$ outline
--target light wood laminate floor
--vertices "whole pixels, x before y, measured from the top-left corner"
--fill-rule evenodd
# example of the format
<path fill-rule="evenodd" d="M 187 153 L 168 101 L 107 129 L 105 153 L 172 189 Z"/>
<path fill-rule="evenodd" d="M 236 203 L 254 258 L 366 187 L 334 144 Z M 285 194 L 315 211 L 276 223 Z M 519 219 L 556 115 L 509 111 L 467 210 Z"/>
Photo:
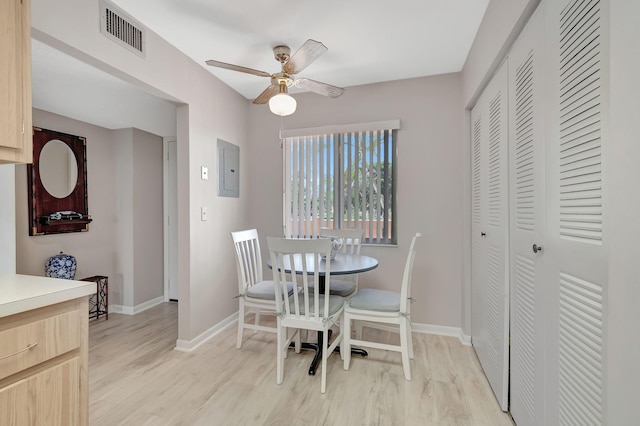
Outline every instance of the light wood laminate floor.
<path fill-rule="evenodd" d="M 457 338 L 413 333 L 415 358 L 411 362 L 413 381 L 405 381 L 399 353 L 370 349 L 368 358 L 353 356 L 350 371 L 345 371 L 338 353 L 329 358 L 326 395 L 320 394 L 320 374 L 308 377 L 307 370 L 313 354 L 309 352 L 295 353 L 292 349 L 285 361 L 284 384 L 276 385 L 275 334 L 246 332 L 242 350 L 235 349 L 236 327 L 230 327 L 189 354 L 173 350 L 177 337 L 177 303 L 165 303 L 133 316 L 110 314 L 109 320 L 91 321 L 90 328 L 89 371 L 90 391 L 90 425 L 208 425 L 512 425 L 509 415 L 500 411 L 471 347 L 462 346 Z M 369 329 L 385 342 L 398 338 L 393 334 Z"/>

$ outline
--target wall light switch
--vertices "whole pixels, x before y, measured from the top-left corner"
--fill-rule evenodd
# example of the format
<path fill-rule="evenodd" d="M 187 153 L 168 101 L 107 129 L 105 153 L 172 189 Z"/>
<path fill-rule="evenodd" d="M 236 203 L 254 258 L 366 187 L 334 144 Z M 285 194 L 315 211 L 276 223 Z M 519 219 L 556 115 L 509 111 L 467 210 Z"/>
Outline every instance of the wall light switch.
<path fill-rule="evenodd" d="M 205 206 L 201 207 L 201 221 L 207 221 L 208 217 L 207 216 L 207 207 L 203 207 Z"/>
<path fill-rule="evenodd" d="M 208 167 L 204 166 L 202 166 L 201 169 L 201 179 L 204 180 L 208 180 Z"/>

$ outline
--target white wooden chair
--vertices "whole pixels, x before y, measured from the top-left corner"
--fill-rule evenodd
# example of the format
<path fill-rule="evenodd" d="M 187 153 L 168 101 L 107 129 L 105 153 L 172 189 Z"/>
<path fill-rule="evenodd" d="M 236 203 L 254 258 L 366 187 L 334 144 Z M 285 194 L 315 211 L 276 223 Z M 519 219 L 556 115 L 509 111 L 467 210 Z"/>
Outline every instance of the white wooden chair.
<path fill-rule="evenodd" d="M 239 350 L 242 346 L 244 328 L 256 331 L 277 332 L 275 327 L 260 325 L 260 315 L 263 313 L 275 315 L 276 309 L 274 284 L 273 280 L 263 280 L 263 274 L 261 253 L 257 229 L 250 229 L 231 233 L 234 243 L 236 253 L 238 280 L 238 298 L 239 302 L 238 323 L 237 342 L 236 346 Z M 255 324 L 245 322 L 245 316 L 246 312 L 255 312 Z M 292 291 L 292 284 L 287 287 Z"/>
<path fill-rule="evenodd" d="M 360 254 L 361 245 L 363 237 L 363 231 L 360 229 L 343 229 L 321 228 L 319 236 L 324 237 L 333 237 L 343 239 L 343 244 L 338 253 L 347 254 Z M 332 295 L 338 295 L 344 297 L 350 297 L 358 290 L 358 274 L 341 275 L 340 280 L 336 278 L 332 279 L 331 292 Z"/>
<path fill-rule="evenodd" d="M 277 383 L 281 384 L 283 380 L 284 363 L 290 343 L 295 339 L 296 352 L 300 352 L 300 330 L 310 330 L 323 333 L 322 344 L 322 362 L 321 393 L 326 392 L 327 359 L 342 340 L 341 330 L 333 338 L 333 342 L 329 345 L 329 329 L 334 325 L 338 325 L 343 314 L 344 300 L 341 296 L 330 295 L 331 282 L 330 269 L 330 262 L 322 259 L 323 256 L 329 256 L 331 251 L 331 241 L 326 239 L 298 240 L 267 237 L 272 264 L 276 291 L 277 327 Z M 293 283 L 294 293 L 288 297 L 284 285 L 287 281 Z M 321 262 L 325 268 L 325 274 L 323 278 L 318 272 Z M 312 281 L 319 283 L 324 279 L 324 288 L 320 285 L 309 287 Z M 295 329 L 291 336 L 288 329 Z"/>
<path fill-rule="evenodd" d="M 411 374 L 409 360 L 413 358 L 413 348 L 411 332 L 410 312 L 411 294 L 411 278 L 415 254 L 415 245 L 417 238 L 421 237 L 421 233 L 416 233 L 411 242 L 402 280 L 400 293 L 376 289 L 361 289 L 350 299 L 345 307 L 343 330 L 344 335 L 341 350 L 344 361 L 344 369 L 348 370 L 350 365 L 352 345 L 400 352 L 402 357 L 402 362 L 405 379 L 411 381 Z M 400 334 L 400 346 L 363 340 L 362 335 L 351 338 L 351 319 L 358 325 L 371 326 L 375 328 L 387 329 L 391 327 Z"/>

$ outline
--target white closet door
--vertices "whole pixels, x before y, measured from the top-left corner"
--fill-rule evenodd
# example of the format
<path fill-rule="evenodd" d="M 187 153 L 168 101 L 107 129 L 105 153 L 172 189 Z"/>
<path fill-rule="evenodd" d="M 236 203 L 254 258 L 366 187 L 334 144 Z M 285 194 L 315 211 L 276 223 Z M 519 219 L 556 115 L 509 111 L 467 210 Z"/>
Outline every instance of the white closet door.
<path fill-rule="evenodd" d="M 472 223 L 472 311 L 472 342 L 481 364 L 502 409 L 506 411 L 508 407 L 508 307 L 509 299 L 507 250 L 508 246 L 508 141 L 507 66 L 505 62 L 495 74 L 472 110 L 472 170 L 473 174 L 472 189 L 472 221 L 479 217 L 480 223 Z M 477 187 L 476 172 L 480 180 Z"/>
<path fill-rule="evenodd" d="M 544 40 L 542 7 L 536 11 L 515 43 L 509 55 L 509 110 L 510 234 L 510 298 L 510 413 L 518 426 L 544 425 L 544 291 L 546 283 L 543 278 L 545 247 L 545 192 L 544 174 L 545 170 L 544 83 Z"/>
<path fill-rule="evenodd" d="M 471 293 L 472 306 L 471 313 L 472 317 L 471 326 L 472 344 L 476 347 L 485 347 L 488 340 L 488 331 L 486 321 L 486 301 L 485 297 L 486 277 L 486 230 L 485 219 L 487 198 L 486 193 L 486 171 L 485 162 L 486 140 L 483 144 L 483 135 L 487 131 L 483 131 L 484 121 L 484 108 L 479 102 L 471 112 L 472 135 L 471 139 L 472 185 L 472 221 L 471 230 L 472 234 L 471 261 Z"/>
<path fill-rule="evenodd" d="M 606 109 L 607 32 L 605 26 L 608 21 L 604 0 L 556 0 L 545 3 L 545 32 L 548 36 L 547 74 L 550 84 L 547 148 L 546 156 L 547 176 L 547 236 L 544 255 L 548 268 L 549 291 L 545 301 L 548 310 L 546 347 L 548 364 L 545 387 L 547 407 L 545 424 L 564 425 L 602 424 L 604 405 L 604 357 L 606 297 L 608 270 L 608 248 L 605 212 L 607 208 L 605 162 L 601 148 L 609 141 L 603 138 L 603 113 Z"/>

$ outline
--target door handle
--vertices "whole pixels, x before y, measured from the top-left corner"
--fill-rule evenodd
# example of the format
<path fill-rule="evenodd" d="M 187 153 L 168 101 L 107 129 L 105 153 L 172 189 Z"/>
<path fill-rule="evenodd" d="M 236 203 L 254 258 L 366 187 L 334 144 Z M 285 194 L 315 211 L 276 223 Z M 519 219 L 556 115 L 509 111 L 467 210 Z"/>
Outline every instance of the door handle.
<path fill-rule="evenodd" d="M 533 244 L 532 248 L 535 255 L 536 254 L 539 252 L 542 252 L 543 248 L 542 246 L 538 246 L 537 244 Z"/>
<path fill-rule="evenodd" d="M 485 232 L 481 232 L 480 236 L 481 234 L 481 237 L 485 238 L 483 237 L 486 237 L 486 233 Z"/>

